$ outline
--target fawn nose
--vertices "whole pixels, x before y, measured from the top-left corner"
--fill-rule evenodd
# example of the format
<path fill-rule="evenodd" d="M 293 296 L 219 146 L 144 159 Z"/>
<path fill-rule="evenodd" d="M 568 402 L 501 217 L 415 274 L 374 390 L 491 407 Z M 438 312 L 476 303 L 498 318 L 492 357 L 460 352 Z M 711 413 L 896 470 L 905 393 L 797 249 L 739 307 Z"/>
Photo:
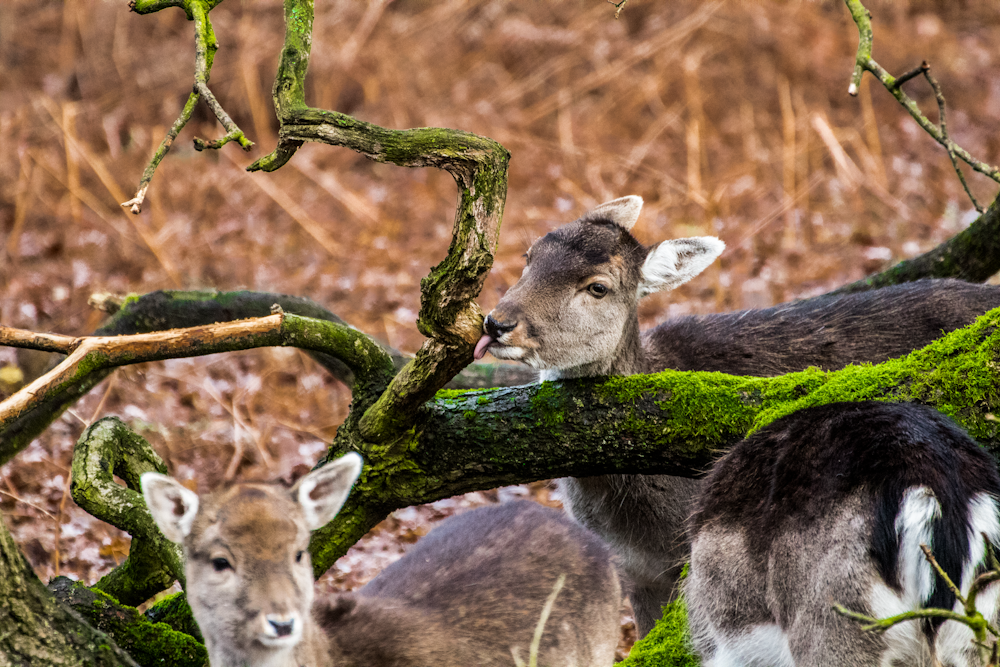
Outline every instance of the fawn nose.
<path fill-rule="evenodd" d="M 484 330 L 492 338 L 497 339 L 503 335 L 515 329 L 517 325 L 517 321 L 509 322 L 502 322 L 495 319 L 492 314 L 487 316 L 484 325 Z"/>
<path fill-rule="evenodd" d="M 290 636 L 294 633 L 295 619 L 285 620 L 281 621 L 268 618 L 268 622 L 276 634 L 277 637 L 283 637 Z"/>

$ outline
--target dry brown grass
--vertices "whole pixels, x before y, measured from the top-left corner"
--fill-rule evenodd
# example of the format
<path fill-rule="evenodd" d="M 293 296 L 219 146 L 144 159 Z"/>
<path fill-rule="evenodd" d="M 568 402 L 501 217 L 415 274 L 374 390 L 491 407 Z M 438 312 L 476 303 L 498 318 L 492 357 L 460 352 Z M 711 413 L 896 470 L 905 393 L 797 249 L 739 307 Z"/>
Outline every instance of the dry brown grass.
<path fill-rule="evenodd" d="M 648 299 L 641 312 L 646 325 L 673 314 L 759 306 L 821 292 L 933 246 L 971 221 L 970 207 L 945 155 L 880 87 L 864 87 L 858 100 L 845 95 L 857 36 L 844 5 L 834 0 L 773 2 L 630 1 L 619 22 L 601 0 L 534 3 L 399 0 L 364 2 L 319 1 L 308 93 L 311 102 L 390 127 L 450 126 L 488 135 L 512 150 L 510 188 L 498 259 L 479 302 L 488 310 L 520 273 L 521 255 L 532 239 L 601 201 L 636 192 L 648 202 L 636 232 L 645 242 L 693 234 L 718 234 L 729 246 L 716 268 L 676 292 Z M 249 157 L 230 145 L 219 154 L 194 152 L 190 139 L 222 134 L 202 107 L 157 172 L 142 216 L 128 216 L 117 205 L 132 196 L 142 168 L 189 93 L 193 68 L 192 26 L 177 9 L 142 18 L 121 2 L 7 0 L 0 13 L 0 322 L 31 329 L 83 335 L 102 319 L 86 305 L 91 291 L 145 292 L 161 288 L 249 288 L 310 296 L 365 331 L 412 352 L 422 341 L 414 326 L 419 280 L 448 247 L 455 187 L 444 173 L 376 165 L 344 150 L 308 145 L 280 173 L 247 175 L 242 167 L 272 148 L 276 129 L 268 95 L 282 35 L 280 2 L 229 0 L 211 13 L 221 43 L 211 88 L 257 146 Z M 264 350 L 124 369 L 82 401 L 0 474 L 0 509 L 42 577 L 69 572 L 91 582 L 123 556 L 123 536 L 83 514 L 65 495 L 71 447 L 86 423 L 103 414 L 120 414 L 153 442 L 179 476 L 207 489 L 226 477 L 280 477 L 312 463 L 345 414 L 349 394 L 298 351 Z M 951 136 L 981 159 L 1000 163 L 1000 22 L 994 0 L 870 2 L 875 19 L 875 58 L 897 74 L 927 58 L 948 96 Z M 404 515 L 331 576 L 332 585 L 355 587 L 394 555 Z M 32 370 L 36 356 L 0 349 L 0 362 Z M 992 201 L 996 186 L 976 175 L 971 184 L 980 201 Z M 907 86 L 933 117 L 931 92 L 916 81 Z M 445 515 L 463 500 L 426 512 Z"/>

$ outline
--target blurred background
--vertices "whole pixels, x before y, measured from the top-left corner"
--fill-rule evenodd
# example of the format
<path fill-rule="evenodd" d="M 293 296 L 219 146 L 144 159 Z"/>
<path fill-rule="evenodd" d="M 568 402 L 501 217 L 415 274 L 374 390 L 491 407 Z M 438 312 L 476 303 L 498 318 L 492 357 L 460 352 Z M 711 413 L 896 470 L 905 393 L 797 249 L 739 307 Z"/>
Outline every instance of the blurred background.
<path fill-rule="evenodd" d="M 723 238 L 728 248 L 713 269 L 675 292 L 649 297 L 640 312 L 645 326 L 674 315 L 760 307 L 823 292 L 931 248 L 977 218 L 945 155 L 883 88 L 866 78 L 857 99 L 846 95 L 858 32 L 841 0 L 629 2 L 618 21 L 603 0 L 531 2 L 446 0 L 318 1 L 307 101 L 388 127 L 446 126 L 490 136 L 511 150 L 509 191 L 496 262 L 479 302 L 488 311 L 521 273 L 522 255 L 533 239 L 608 199 L 638 193 L 647 203 L 634 233 L 644 242 L 708 233 Z M 78 336 L 95 330 L 105 315 L 87 305 L 91 293 L 215 288 L 271 291 L 310 297 L 369 334 L 411 353 L 418 348 L 419 281 L 447 252 L 456 201 L 455 184 L 445 172 L 377 165 L 345 149 L 308 144 L 278 173 L 249 175 L 243 168 L 274 148 L 277 127 L 269 94 L 284 32 L 279 0 L 227 0 L 210 13 L 221 46 L 209 85 L 256 147 L 246 155 L 234 143 L 217 152 L 194 152 L 191 139 L 225 134 L 203 103 L 154 176 L 142 214 L 133 217 L 118 206 L 134 194 L 141 172 L 191 91 L 194 59 L 193 26 L 178 8 L 140 17 L 122 0 L 4 0 L 0 10 L 0 323 Z M 202 492 L 229 478 L 291 478 L 312 466 L 346 414 L 350 392 L 295 349 L 265 350 L 120 368 L 0 472 L 0 511 L 42 579 L 64 573 L 92 583 L 128 554 L 127 536 L 81 512 L 68 496 L 70 449 L 88 422 L 117 413 L 152 442 L 177 476 Z M 926 60 L 945 91 L 951 137 L 981 160 L 1000 163 L 1000 6 L 993 0 L 872 0 L 876 60 L 896 76 Z M 549 484 L 481 493 L 397 512 L 323 578 L 329 589 L 363 584 L 427 530 L 428 524 L 461 508 L 520 494 L 558 505 Z M 0 396 L 49 364 L 48 355 L 0 348 Z M 937 114 L 932 92 L 921 78 L 905 86 L 933 120 Z M 984 206 L 993 200 L 997 185 L 968 171 L 972 191 Z"/>

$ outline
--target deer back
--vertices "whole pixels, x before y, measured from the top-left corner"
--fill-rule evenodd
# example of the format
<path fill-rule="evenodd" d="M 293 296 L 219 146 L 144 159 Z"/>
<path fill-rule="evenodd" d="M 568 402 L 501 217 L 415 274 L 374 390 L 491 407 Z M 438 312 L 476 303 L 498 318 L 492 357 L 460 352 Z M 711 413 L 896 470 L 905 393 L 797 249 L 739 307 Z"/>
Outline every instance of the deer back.
<path fill-rule="evenodd" d="M 620 586 L 607 548 L 590 532 L 566 518 L 562 513 L 526 500 L 473 510 L 449 519 L 420 540 L 409 552 L 356 593 L 318 604 L 317 618 L 333 641 L 337 664 L 400 667 L 407 665 L 510 667 L 517 659 L 527 664 L 532 640 L 549 597 L 556 595 L 544 628 L 538 655 L 539 666 L 611 666 L 619 633 Z M 554 593 L 560 575 L 566 575 L 562 588 Z"/>
<path fill-rule="evenodd" d="M 978 662 L 970 629 L 952 621 L 906 622 L 881 635 L 863 632 L 859 624 L 834 612 L 833 603 L 878 619 L 929 606 L 962 612 L 962 605 L 926 562 L 919 544 L 928 544 L 946 573 L 966 592 L 985 563 L 984 533 L 994 545 L 1000 543 L 1000 480 L 993 459 L 948 418 L 927 406 L 870 402 L 836 404 L 802 410 L 778 421 L 736 445 L 712 469 L 691 520 L 692 548 L 691 567 L 685 588 L 694 643 L 706 666 L 737 664 L 808 665 L 916 664 L 973 665 Z M 993 584 L 979 597 L 979 608 L 987 618 L 996 619 L 999 584 Z"/>
<path fill-rule="evenodd" d="M 854 294 L 830 295 L 758 310 L 673 318 L 644 333 L 643 344 L 650 371 L 667 369 L 723 372 L 736 375 L 773 376 L 814 366 L 833 371 L 852 363 L 877 363 L 906 354 L 972 322 L 987 311 L 1000 305 L 1000 286 L 972 284 L 950 279 L 926 279 Z"/>

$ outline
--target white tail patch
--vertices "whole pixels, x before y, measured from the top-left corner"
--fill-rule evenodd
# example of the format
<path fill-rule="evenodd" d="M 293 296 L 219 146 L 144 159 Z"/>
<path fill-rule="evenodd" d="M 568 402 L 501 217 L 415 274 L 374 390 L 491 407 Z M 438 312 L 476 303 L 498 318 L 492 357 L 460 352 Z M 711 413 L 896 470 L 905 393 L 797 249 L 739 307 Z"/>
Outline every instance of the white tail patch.
<path fill-rule="evenodd" d="M 727 667 L 741 665 L 760 667 L 795 667 L 795 663 L 789 647 L 788 638 L 785 632 L 775 624 L 762 624 L 754 627 L 748 632 L 738 634 L 734 637 L 723 636 L 719 638 L 715 655 L 703 663 L 703 667 Z"/>
<path fill-rule="evenodd" d="M 642 198 L 636 195 L 629 195 L 604 203 L 593 209 L 580 218 L 581 222 L 604 220 L 609 220 L 622 227 L 626 230 L 631 230 L 638 220 L 643 204 Z"/>
<path fill-rule="evenodd" d="M 702 272 L 715 261 L 725 248 L 724 242 L 714 237 L 694 237 L 690 238 L 663 241 L 651 249 L 642 267 L 638 293 L 639 298 L 652 293 L 674 288 L 690 280 Z"/>
<path fill-rule="evenodd" d="M 179 543 L 190 533 L 199 505 L 199 498 L 196 494 L 168 476 L 153 472 L 148 472 L 141 475 L 140 482 L 147 507 L 164 536 L 172 542 Z"/>
<path fill-rule="evenodd" d="M 985 534 L 992 544 L 1000 546 L 1000 508 L 996 499 L 985 493 L 979 493 L 971 498 L 969 505 L 969 538 L 970 556 L 969 561 L 963 564 L 961 587 L 963 594 L 967 592 L 972 583 L 976 568 L 983 563 L 986 557 L 983 535 Z M 980 609 L 993 609 L 983 604 Z"/>
<path fill-rule="evenodd" d="M 908 489 L 904 494 L 895 523 L 895 528 L 900 541 L 900 548 L 898 558 L 898 574 L 902 590 L 903 602 L 908 609 L 916 609 L 928 600 L 934 588 L 935 573 L 927 561 L 920 545 L 926 543 L 933 551 L 932 534 L 932 522 L 941 516 L 941 507 L 933 492 L 927 487 L 922 486 Z"/>

